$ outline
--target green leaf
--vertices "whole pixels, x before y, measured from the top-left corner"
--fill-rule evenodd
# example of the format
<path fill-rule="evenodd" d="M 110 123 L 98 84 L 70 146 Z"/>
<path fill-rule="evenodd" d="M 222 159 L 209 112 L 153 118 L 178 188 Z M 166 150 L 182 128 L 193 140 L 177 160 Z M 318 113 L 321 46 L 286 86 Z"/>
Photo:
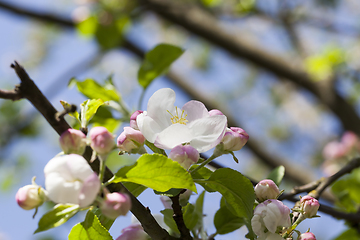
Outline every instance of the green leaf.
<path fill-rule="evenodd" d="M 147 189 L 148 188 L 142 185 L 130 182 L 124 182 L 123 185 L 136 197 L 138 197 L 143 191 Z"/>
<path fill-rule="evenodd" d="M 78 23 L 76 27 L 78 31 L 81 35 L 87 36 L 92 35 L 94 34 L 97 28 L 97 20 L 95 16 L 92 16 L 90 17 L 79 23 Z"/>
<path fill-rule="evenodd" d="M 96 216 L 100 222 L 100 224 L 106 228 L 108 230 L 110 229 L 115 220 L 113 219 L 107 218 L 109 217 L 104 216 L 99 208 L 95 208 L 95 206 L 92 210 L 91 208 L 91 212 L 96 215 Z"/>
<path fill-rule="evenodd" d="M 169 197 L 173 197 L 179 194 L 183 189 L 177 189 L 173 188 L 167 191 L 163 192 L 162 192 L 154 190 L 154 193 L 158 195 L 161 195 Z"/>
<path fill-rule="evenodd" d="M 213 172 L 207 168 L 204 167 L 193 173 L 191 173 L 193 178 L 195 182 L 195 179 L 207 180 L 211 175 Z M 215 190 L 210 188 L 205 182 L 197 182 L 208 192 L 215 192 Z M 194 165 L 188 170 L 191 172 L 191 170 L 195 169 L 198 165 Z"/>
<path fill-rule="evenodd" d="M 216 213 L 214 217 L 214 224 L 216 228 L 218 234 L 226 234 L 232 232 L 241 227 L 245 224 L 244 219 L 239 217 L 235 215 L 230 211 L 228 207 L 224 206 L 222 206 Z"/>
<path fill-rule="evenodd" d="M 207 186 L 221 193 L 227 202 L 234 210 L 236 215 L 240 217 L 243 217 L 250 221 L 253 215 L 253 208 L 255 197 L 253 186 L 249 180 L 239 172 L 232 169 L 226 168 L 222 168 L 216 170 L 210 177 L 209 179 L 205 181 Z"/>
<path fill-rule="evenodd" d="M 88 211 L 84 222 L 76 224 L 72 229 L 68 237 L 69 240 L 111 240 L 113 239 L 106 228 L 102 226 L 99 220 L 95 214 L 90 211 Z"/>
<path fill-rule="evenodd" d="M 173 210 L 171 209 L 165 209 L 161 211 L 160 211 L 164 216 L 164 222 L 172 231 L 176 233 L 180 233 L 177 227 L 176 223 L 173 218 Z"/>
<path fill-rule="evenodd" d="M 81 104 L 81 127 L 86 128 L 89 122 L 93 117 L 97 111 L 97 110 L 100 106 L 104 104 L 104 101 L 101 99 L 88 99 Z"/>
<path fill-rule="evenodd" d="M 267 178 L 268 179 L 273 180 L 277 186 L 279 186 L 284 176 L 285 172 L 285 167 L 283 166 L 279 166 L 277 167 L 273 170 L 270 173 Z"/>
<path fill-rule="evenodd" d="M 198 225 L 199 217 L 203 217 L 197 214 L 195 207 L 193 204 L 188 203 L 183 209 L 182 207 L 183 213 L 184 222 L 186 226 L 189 230 L 190 230 L 194 229 L 196 225 L 197 226 Z"/>
<path fill-rule="evenodd" d="M 69 204 L 59 204 L 55 206 L 54 207 L 54 208 L 42 216 L 40 220 L 39 219 L 38 227 L 34 233 L 36 233 L 44 231 L 61 225 L 67 221 L 79 211 L 79 205 Z"/>
<path fill-rule="evenodd" d="M 356 240 L 360 239 L 360 234 L 355 230 L 357 229 L 351 228 L 345 231 L 335 238 L 332 240 Z"/>
<path fill-rule="evenodd" d="M 169 68 L 172 63 L 183 54 L 184 50 L 176 46 L 168 44 L 160 44 L 145 54 L 145 58 L 138 72 L 138 82 L 144 89 L 148 87 L 151 82 Z"/>
<path fill-rule="evenodd" d="M 95 33 L 95 37 L 100 46 L 105 50 L 120 46 L 121 42 L 123 39 L 123 33 L 127 26 L 130 22 L 128 17 L 123 17 L 118 19 L 117 19 L 108 24 L 98 24 Z"/>
<path fill-rule="evenodd" d="M 101 99 L 105 102 L 106 101 L 110 101 L 112 100 L 117 102 L 120 101 L 121 97 L 117 90 L 115 88 L 110 79 L 106 81 L 105 81 L 104 85 L 101 85 L 94 80 L 92 79 L 87 79 L 83 81 L 82 82 L 74 78 L 72 78 L 69 82 L 68 86 L 76 85 L 79 92 L 80 92 L 85 96 L 90 99 Z"/>
<path fill-rule="evenodd" d="M 89 124 L 93 124 L 93 127 L 100 126 L 104 127 L 109 131 L 113 133 L 118 129 L 121 123 L 121 120 L 117 119 L 114 118 L 111 112 L 108 108 L 103 105 L 99 107 L 96 113 L 93 117 L 89 123 Z"/>
<path fill-rule="evenodd" d="M 110 182 L 130 182 L 137 183 L 161 192 L 164 192 L 172 188 L 179 188 L 188 189 L 196 192 L 196 188 L 191 176 L 180 164 L 162 155 L 158 154 L 143 154 L 137 161 L 133 166 L 120 169 L 115 175 L 113 180 Z"/>

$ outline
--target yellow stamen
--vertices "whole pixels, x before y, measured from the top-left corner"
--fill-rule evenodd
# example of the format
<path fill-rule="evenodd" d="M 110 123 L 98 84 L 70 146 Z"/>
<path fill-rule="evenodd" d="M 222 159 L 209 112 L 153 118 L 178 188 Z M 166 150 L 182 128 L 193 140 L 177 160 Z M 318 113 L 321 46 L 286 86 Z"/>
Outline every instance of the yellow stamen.
<path fill-rule="evenodd" d="M 176 106 L 176 114 L 175 116 L 170 113 L 171 112 L 167 110 L 167 112 L 173 117 L 169 118 L 171 119 L 172 124 L 178 123 L 186 125 L 186 123 L 189 121 L 187 120 L 186 119 L 187 114 L 184 114 L 184 110 L 183 109 L 179 118 L 178 109 Z"/>

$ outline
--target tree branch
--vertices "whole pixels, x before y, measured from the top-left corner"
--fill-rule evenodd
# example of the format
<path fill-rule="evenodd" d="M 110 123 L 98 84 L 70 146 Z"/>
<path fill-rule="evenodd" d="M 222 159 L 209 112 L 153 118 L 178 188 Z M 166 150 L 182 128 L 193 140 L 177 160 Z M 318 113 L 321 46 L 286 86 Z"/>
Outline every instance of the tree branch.
<path fill-rule="evenodd" d="M 30 101 L 34 106 L 44 117 L 55 131 L 60 135 L 70 127 L 64 119 L 60 112 L 60 115 L 48 100 L 41 92 L 35 84 L 30 78 L 23 67 L 16 62 L 10 66 L 16 71 L 16 72 L 21 81 L 17 91 L 22 96 Z M 109 191 L 124 191 L 131 197 L 132 205 L 131 211 L 141 223 L 144 229 L 153 239 L 166 240 L 174 240 L 177 238 L 171 237 L 165 229 L 161 228 L 149 211 L 136 198 L 120 183 L 108 185 Z M 84 154 L 84 158 L 90 162 L 92 154 L 92 149 L 88 146 Z M 90 165 L 95 172 L 99 172 L 99 160 L 97 159 L 90 164 Z M 113 175 L 109 169 L 106 168 L 105 179 L 110 179 Z"/>
<path fill-rule="evenodd" d="M 183 216 L 182 208 L 179 202 L 179 197 L 181 193 L 169 199 L 173 200 L 172 201 L 172 208 L 174 212 L 173 217 L 174 220 L 177 226 L 180 233 L 180 239 L 185 240 L 192 240 L 193 238 L 191 237 L 189 229 L 186 226 L 184 221 Z"/>
<path fill-rule="evenodd" d="M 4 99 L 8 99 L 14 101 L 18 100 L 22 98 L 23 98 L 17 88 L 17 87 L 13 90 L 1 90 L 0 88 L 0 98 Z"/>
<path fill-rule="evenodd" d="M 229 52 L 229 53 L 246 60 L 278 76 L 282 80 L 290 81 L 301 87 L 305 88 L 312 93 L 335 114 L 337 115 L 345 129 L 350 130 L 360 135 L 360 119 L 353 107 L 342 97 L 336 91 L 331 85 L 325 87 L 323 83 L 317 83 L 306 74 L 305 72 L 298 70 L 298 66 L 292 66 L 291 61 L 285 60 L 261 49 L 261 47 L 245 41 L 239 37 L 227 32 L 212 15 L 198 7 L 187 4 L 165 0 L 139 0 L 143 5 L 165 19 L 181 26 L 187 30 L 199 36 Z"/>

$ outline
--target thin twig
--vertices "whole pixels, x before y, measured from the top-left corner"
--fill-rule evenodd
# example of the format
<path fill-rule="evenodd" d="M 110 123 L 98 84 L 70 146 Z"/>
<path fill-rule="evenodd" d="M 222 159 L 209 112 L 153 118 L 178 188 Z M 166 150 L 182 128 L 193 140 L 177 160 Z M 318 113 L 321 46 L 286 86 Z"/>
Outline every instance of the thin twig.
<path fill-rule="evenodd" d="M 183 216 L 182 208 L 179 202 L 179 198 L 180 194 L 177 195 L 169 198 L 172 200 L 172 207 L 174 212 L 173 217 L 174 220 L 177 226 L 180 233 L 180 239 L 185 240 L 192 240 L 193 238 L 191 237 L 189 229 L 186 226 L 184 221 Z"/>

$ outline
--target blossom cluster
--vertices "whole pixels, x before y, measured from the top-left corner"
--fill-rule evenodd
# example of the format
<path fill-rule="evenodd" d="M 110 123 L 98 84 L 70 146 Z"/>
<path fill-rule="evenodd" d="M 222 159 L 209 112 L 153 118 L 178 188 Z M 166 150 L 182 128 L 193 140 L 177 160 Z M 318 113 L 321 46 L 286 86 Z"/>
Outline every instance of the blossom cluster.
<path fill-rule="evenodd" d="M 189 101 L 181 109 L 174 106 L 175 100 L 175 93 L 172 89 L 164 88 L 154 93 L 149 100 L 146 111 L 136 110 L 130 118 L 129 127 L 125 127 L 115 143 L 113 135 L 104 127 L 95 127 L 91 128 L 87 137 L 82 131 L 74 129 L 68 129 L 60 135 L 60 144 L 62 152 L 50 160 L 44 168 L 45 182 L 45 189 L 34 183 L 19 189 L 15 199 L 21 208 L 28 210 L 39 207 L 46 201 L 51 201 L 57 204 L 73 204 L 78 205 L 80 209 L 86 209 L 92 206 L 98 206 L 106 217 L 113 219 L 126 214 L 131 208 L 131 197 L 124 193 L 116 192 L 110 193 L 103 183 L 103 172 L 106 160 L 110 152 L 117 148 L 121 153 L 136 154 L 146 154 L 145 144 L 151 144 L 155 147 L 164 150 L 170 150 L 169 158 L 178 163 L 187 170 L 194 164 L 198 162 L 201 153 L 216 147 L 218 156 L 240 150 L 246 143 L 249 137 L 243 129 L 235 127 L 227 128 L 227 117 L 219 110 L 208 111 L 204 104 L 198 101 Z M 140 225 L 133 225 L 123 230 L 122 235 L 117 239 L 146 239 L 147 235 Z M 89 164 L 97 157 L 101 163 L 99 173 L 94 172 Z M 86 160 L 83 156 L 90 146 L 93 152 L 91 160 Z"/>
<path fill-rule="evenodd" d="M 315 217 L 319 207 L 320 206 L 318 200 L 308 195 L 301 198 L 299 208 L 294 208 L 292 209 L 300 214 L 295 221 L 290 218 L 290 208 L 285 205 L 280 201 L 276 199 L 280 194 L 279 188 L 277 186 L 272 180 L 266 179 L 259 182 L 255 187 L 255 194 L 259 203 L 254 210 L 254 215 L 251 221 L 251 223 L 254 233 L 258 236 L 257 240 L 280 240 L 291 237 L 292 229 L 292 225 L 297 226 L 302 221 L 307 218 L 311 218 Z M 311 233 L 303 233 L 299 238 L 301 239 L 316 240 L 315 236 Z"/>

